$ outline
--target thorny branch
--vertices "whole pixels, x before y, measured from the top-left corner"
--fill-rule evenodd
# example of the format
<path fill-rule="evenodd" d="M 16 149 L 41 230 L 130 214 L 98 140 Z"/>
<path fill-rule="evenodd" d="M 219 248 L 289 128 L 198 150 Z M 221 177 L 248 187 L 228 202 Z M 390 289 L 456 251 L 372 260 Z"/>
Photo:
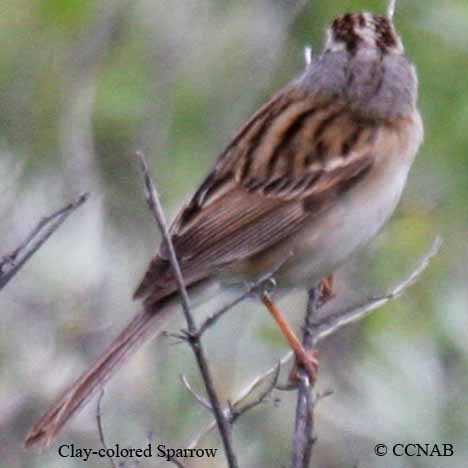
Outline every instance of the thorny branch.
<path fill-rule="evenodd" d="M 421 258 L 412 272 L 384 295 L 371 297 L 347 309 L 342 310 L 313 321 L 307 329 L 311 335 L 313 347 L 328 336 L 336 333 L 349 323 L 363 319 L 389 302 L 398 298 L 411 286 L 417 281 L 429 265 L 430 260 L 439 252 L 442 242 L 437 236 L 428 252 Z M 237 407 L 247 401 L 276 373 L 278 366 L 275 365 L 264 371 L 247 384 L 233 402 L 232 406 Z M 186 448 L 195 448 L 216 426 L 214 419 L 190 441 Z M 293 352 L 289 351 L 281 359 L 279 364 L 282 368 L 293 359 Z M 312 440 L 308 434 L 312 434 L 312 426 L 310 425 L 304 429 L 308 431 L 307 440 Z M 320 396 L 312 397 L 312 411 Z M 312 453 L 310 449 L 305 455 L 304 461 L 309 460 Z"/>
<path fill-rule="evenodd" d="M 231 424 L 221 406 L 211 375 L 205 353 L 190 306 L 189 299 L 180 267 L 174 248 L 157 191 L 150 175 L 145 157 L 142 152 L 137 152 L 136 156 L 138 157 L 143 175 L 146 192 L 146 199 L 150 209 L 160 229 L 163 239 L 167 246 L 169 251 L 169 258 L 179 290 L 181 302 L 188 328 L 187 340 L 193 351 L 203 379 L 208 397 L 220 434 L 229 468 L 238 468 L 237 459 L 232 446 L 231 429 Z"/>
<path fill-rule="evenodd" d="M 84 203 L 89 198 L 87 193 L 81 195 L 74 201 L 52 214 L 41 219 L 36 226 L 22 243 L 13 251 L 0 259 L 0 290 L 2 290 L 6 285 L 20 270 L 32 256 L 64 222 L 68 217 L 72 213 Z"/>

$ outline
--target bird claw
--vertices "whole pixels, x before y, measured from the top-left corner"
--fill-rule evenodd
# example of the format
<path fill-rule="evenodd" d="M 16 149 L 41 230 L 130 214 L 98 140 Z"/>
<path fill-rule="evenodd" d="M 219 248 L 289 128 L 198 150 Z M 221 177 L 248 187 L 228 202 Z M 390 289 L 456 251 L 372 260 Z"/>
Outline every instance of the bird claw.
<path fill-rule="evenodd" d="M 261 295 L 264 296 L 271 297 L 274 293 L 277 287 L 277 283 L 275 279 L 273 277 L 269 277 L 262 285 L 261 290 Z"/>
<path fill-rule="evenodd" d="M 296 358 L 294 366 L 291 371 L 288 380 L 291 385 L 297 385 L 300 380 L 299 368 L 302 368 L 307 374 L 310 380 L 311 385 L 316 381 L 318 372 L 320 367 L 318 357 L 318 350 L 304 350 L 304 354 L 298 355 L 296 352 Z"/>
<path fill-rule="evenodd" d="M 322 306 L 337 296 L 333 291 L 334 279 L 333 274 L 324 278 L 320 281 L 319 288 L 319 306 Z"/>

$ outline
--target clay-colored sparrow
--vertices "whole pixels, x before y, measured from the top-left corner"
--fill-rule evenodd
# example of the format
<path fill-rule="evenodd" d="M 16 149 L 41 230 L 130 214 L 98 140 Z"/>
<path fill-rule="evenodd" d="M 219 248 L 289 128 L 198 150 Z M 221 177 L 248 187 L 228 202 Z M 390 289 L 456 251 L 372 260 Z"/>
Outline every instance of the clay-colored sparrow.
<path fill-rule="evenodd" d="M 275 277 L 279 289 L 312 286 L 331 273 L 374 236 L 393 212 L 404 188 L 408 173 L 423 137 L 422 122 L 416 106 L 417 80 L 414 68 L 404 54 L 402 44 L 389 17 L 357 12 L 337 18 L 331 25 L 323 52 L 310 63 L 302 74 L 277 93 L 244 124 L 218 158 L 212 170 L 172 224 L 171 233 L 187 286 L 194 288 L 221 279 L 246 281 L 260 277 L 283 262 Z M 73 383 L 32 428 L 26 439 L 26 446 L 49 444 L 70 418 L 144 342 L 160 333 L 164 325 L 177 309 L 177 288 L 167 256 L 167 247 L 162 245 L 134 296 L 143 299 L 144 307 L 89 370 Z M 300 361 L 307 366 L 306 358 L 296 349 Z"/>

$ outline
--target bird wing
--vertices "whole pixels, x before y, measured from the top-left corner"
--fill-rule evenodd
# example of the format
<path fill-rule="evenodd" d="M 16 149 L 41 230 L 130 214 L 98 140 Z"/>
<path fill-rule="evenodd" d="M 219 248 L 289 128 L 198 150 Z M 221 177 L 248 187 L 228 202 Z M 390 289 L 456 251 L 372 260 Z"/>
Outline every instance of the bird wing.
<path fill-rule="evenodd" d="M 183 207 L 171 226 L 171 236 L 186 282 L 190 284 L 208 275 L 223 265 L 252 256 L 297 232 L 311 216 L 316 216 L 333 204 L 340 195 L 358 182 L 371 166 L 374 158 L 371 149 L 378 128 L 373 124 L 358 121 L 345 102 L 309 95 L 301 86 L 293 84 L 283 89 L 260 109 L 239 131 L 217 160 L 212 170 L 188 203 Z M 172 290 L 176 288 L 169 264 L 167 247 L 163 241 L 158 255 L 152 262 L 135 295 L 151 301 L 159 297 L 155 290 Z"/>

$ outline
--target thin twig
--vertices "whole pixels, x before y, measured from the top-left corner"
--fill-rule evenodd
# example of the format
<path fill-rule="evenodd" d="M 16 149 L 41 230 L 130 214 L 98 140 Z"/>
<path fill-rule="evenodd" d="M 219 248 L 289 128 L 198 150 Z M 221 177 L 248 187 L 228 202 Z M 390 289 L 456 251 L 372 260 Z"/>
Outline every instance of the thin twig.
<path fill-rule="evenodd" d="M 101 401 L 104 395 L 104 389 L 102 388 L 99 396 L 97 401 L 96 410 L 96 419 L 99 435 L 99 437 L 101 444 L 105 450 L 105 452 L 113 468 L 117 468 L 117 467 L 112 457 L 108 455 L 108 447 L 105 441 L 105 439 L 102 422 Z"/>
<path fill-rule="evenodd" d="M 231 406 L 231 422 L 234 423 L 239 417 L 258 406 L 262 404 L 271 394 L 276 387 L 280 373 L 281 367 L 280 361 L 276 366 L 273 378 L 270 383 L 264 391 L 260 393 L 258 397 L 254 400 L 241 406 L 242 400 L 239 401 Z"/>
<path fill-rule="evenodd" d="M 304 53 L 305 65 L 308 66 L 312 63 L 312 49 L 310 46 L 306 46 L 304 49 Z"/>
<path fill-rule="evenodd" d="M 313 330 L 314 340 L 314 345 L 326 337 L 336 332 L 346 325 L 352 322 L 363 319 L 373 311 L 381 307 L 390 301 L 398 298 L 411 286 L 415 283 L 428 266 L 431 260 L 439 251 L 442 244 L 441 238 L 437 237 L 434 241 L 430 249 L 420 260 L 415 268 L 408 277 L 399 283 L 391 290 L 383 295 L 369 298 L 361 303 L 344 310 L 339 311 L 322 318 L 315 323 L 310 325 Z"/>
<path fill-rule="evenodd" d="M 205 386 L 209 401 L 215 417 L 223 444 L 229 468 L 238 468 L 237 459 L 233 449 L 231 437 L 231 425 L 222 408 L 212 380 L 211 374 L 202 344 L 199 336 L 197 336 L 197 327 L 190 308 L 189 298 L 187 292 L 179 263 L 177 258 L 163 210 L 154 184 L 150 175 L 145 157 L 142 152 L 137 152 L 136 155 L 138 157 L 143 175 L 146 192 L 146 199 L 154 218 L 158 225 L 165 243 L 169 252 L 169 259 L 179 290 L 181 302 L 188 328 L 188 341 L 195 355 Z"/>
<path fill-rule="evenodd" d="M 200 325 L 196 334 L 200 336 L 209 328 L 215 324 L 221 317 L 252 294 L 264 289 L 267 284 L 272 281 L 274 282 L 274 276 L 277 272 L 291 256 L 291 254 L 287 256 L 268 273 L 248 287 L 247 290 L 235 299 L 223 307 L 206 318 L 204 322 Z"/>
<path fill-rule="evenodd" d="M 312 391 L 314 384 L 305 370 L 299 367 L 298 372 L 299 381 L 298 386 L 296 410 L 295 423 L 292 448 L 292 468 L 307 468 L 312 454 L 314 419 L 314 414 L 313 409 L 315 402 L 315 396 Z M 304 327 L 303 344 L 305 351 L 312 351 L 314 344 L 314 337 L 312 332 L 311 325 L 319 308 L 320 292 L 319 285 L 309 290 Z"/>
<path fill-rule="evenodd" d="M 31 257 L 63 223 L 68 217 L 72 213 L 88 199 L 87 193 L 81 195 L 74 201 L 52 214 L 41 219 L 36 226 L 22 243 L 11 253 L 5 256 L 0 259 L 0 290 L 2 290 L 6 285 L 20 270 Z"/>
<path fill-rule="evenodd" d="M 389 2 L 387 10 L 387 16 L 391 19 L 393 19 L 395 13 L 396 5 L 396 0 L 389 0 Z"/>
<path fill-rule="evenodd" d="M 241 404 L 245 401 L 269 378 L 276 373 L 278 367 L 284 367 L 291 359 L 293 355 L 293 351 L 289 351 L 286 355 L 281 358 L 277 365 L 274 366 L 265 371 L 261 374 L 253 379 L 249 384 L 247 384 L 236 399 L 234 405 L 236 406 Z M 274 388 L 278 388 L 277 383 L 276 383 Z"/>
<path fill-rule="evenodd" d="M 353 307 L 343 310 L 322 318 L 308 328 L 313 330 L 314 340 L 314 347 L 325 338 L 330 335 L 334 334 L 347 324 L 351 322 L 363 319 L 371 313 L 391 301 L 399 297 L 410 287 L 416 282 L 429 265 L 430 261 L 439 251 L 441 244 L 441 240 L 438 236 L 433 243 L 429 251 L 421 258 L 412 272 L 392 289 L 384 295 L 376 297 L 372 297 Z M 234 401 L 234 406 L 246 400 L 267 380 L 275 373 L 277 366 L 275 365 L 262 372 L 246 385 Z M 187 447 L 194 448 L 199 445 L 202 439 L 210 433 L 216 426 L 214 419 L 201 431 L 194 437 Z M 291 361 L 294 355 L 291 350 L 281 358 L 280 363 L 282 368 Z M 320 399 L 317 395 L 315 403 Z"/>
<path fill-rule="evenodd" d="M 212 411 L 212 408 L 209 402 L 203 397 L 196 392 L 192 387 L 188 381 L 188 380 L 184 374 L 181 374 L 180 377 L 182 383 L 187 390 L 194 398 L 199 404 L 210 411 Z"/>
<path fill-rule="evenodd" d="M 252 380 L 240 393 L 238 397 L 231 403 L 231 409 L 226 411 L 226 417 L 234 418 L 234 422 L 242 415 L 251 410 L 263 402 L 277 386 L 280 368 L 292 358 L 292 352 L 290 352 L 285 356 L 274 366 Z M 205 428 L 196 435 L 187 446 L 187 448 L 196 448 L 204 437 L 205 437 L 216 428 L 216 422 L 213 420 L 205 426 Z M 264 384 L 264 383 L 273 376 L 265 391 L 261 392 L 254 402 L 249 402 L 250 398 L 258 388 Z"/>
<path fill-rule="evenodd" d="M 193 334 L 196 330 L 196 325 L 190 309 L 190 303 L 187 291 L 178 260 L 175 251 L 169 231 L 168 224 L 166 220 L 164 212 L 161 205 L 159 197 L 149 171 L 146 159 L 143 153 L 138 151 L 136 155 L 140 163 L 142 173 L 144 178 L 145 190 L 145 197 L 151 212 L 161 232 L 163 239 L 169 251 L 169 258 L 173 272 L 178 284 L 181 302 L 187 323 L 189 332 Z"/>

